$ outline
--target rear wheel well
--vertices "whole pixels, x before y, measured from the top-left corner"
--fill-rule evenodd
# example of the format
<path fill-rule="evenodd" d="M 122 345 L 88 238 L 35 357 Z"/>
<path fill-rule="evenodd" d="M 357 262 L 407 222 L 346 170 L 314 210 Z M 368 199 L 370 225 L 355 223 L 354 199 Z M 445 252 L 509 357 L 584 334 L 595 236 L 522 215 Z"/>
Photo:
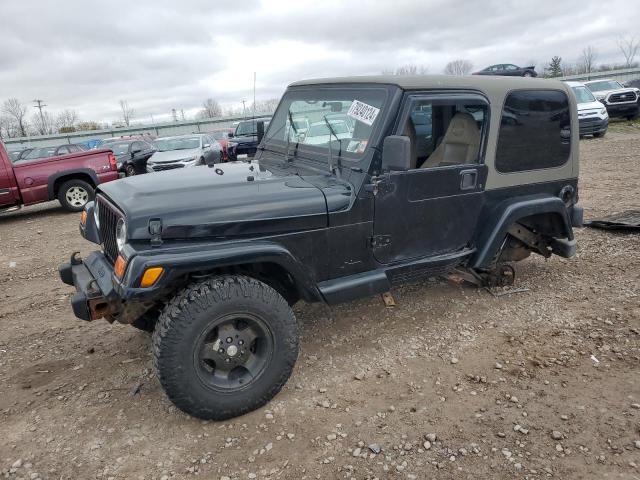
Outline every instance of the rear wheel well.
<path fill-rule="evenodd" d="M 82 173 L 71 173 L 73 174 L 64 175 L 58 178 L 54 181 L 53 188 L 53 198 L 56 198 L 58 195 L 60 187 L 66 182 L 70 180 L 81 180 L 86 182 L 94 188 L 97 186 L 94 181 L 90 175 Z"/>
<path fill-rule="evenodd" d="M 550 238 L 565 238 L 569 237 L 564 221 L 561 215 L 555 212 L 546 212 L 532 215 L 520 218 L 511 224 L 510 227 L 520 225 L 526 227 L 534 236 L 536 242 L 535 246 L 529 245 L 514 236 L 510 233 L 507 233 L 497 256 L 497 263 L 516 261 L 522 260 L 528 257 L 531 252 L 541 253 L 546 255 L 546 246 Z"/>
<path fill-rule="evenodd" d="M 555 212 L 549 212 L 547 213 L 541 213 L 521 218 L 514 223 L 519 223 L 544 236 L 556 238 L 566 238 L 570 235 L 567 231 L 565 223 L 561 215 Z"/>

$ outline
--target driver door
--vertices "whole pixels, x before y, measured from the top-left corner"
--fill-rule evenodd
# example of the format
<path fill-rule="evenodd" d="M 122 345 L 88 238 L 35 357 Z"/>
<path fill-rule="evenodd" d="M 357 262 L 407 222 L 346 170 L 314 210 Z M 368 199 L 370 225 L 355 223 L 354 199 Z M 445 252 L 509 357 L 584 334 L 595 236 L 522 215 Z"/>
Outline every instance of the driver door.
<path fill-rule="evenodd" d="M 404 112 L 395 134 L 409 136 L 412 146 L 412 168 L 407 171 L 392 171 L 380 176 L 375 201 L 373 252 L 376 260 L 385 265 L 462 251 L 470 245 L 484 201 L 484 187 L 488 170 L 483 162 L 486 135 L 488 130 L 489 106 L 485 97 L 477 94 L 444 94 L 438 95 L 409 95 L 405 100 Z"/>

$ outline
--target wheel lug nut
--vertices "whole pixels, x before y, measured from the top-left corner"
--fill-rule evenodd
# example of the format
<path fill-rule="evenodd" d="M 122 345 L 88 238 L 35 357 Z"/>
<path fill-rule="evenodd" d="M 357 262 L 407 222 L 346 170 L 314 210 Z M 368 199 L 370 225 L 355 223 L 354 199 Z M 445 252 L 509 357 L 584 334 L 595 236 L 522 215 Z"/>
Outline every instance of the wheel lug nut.
<path fill-rule="evenodd" d="M 244 341 L 243 340 L 239 340 L 238 344 L 241 345 L 245 344 L 244 343 Z"/>
<path fill-rule="evenodd" d="M 219 351 L 219 353 L 223 354 L 224 353 L 224 349 L 222 348 L 220 348 Z"/>
<path fill-rule="evenodd" d="M 227 337 L 226 341 L 227 343 L 231 343 L 233 339 L 231 338 L 233 337 Z"/>
<path fill-rule="evenodd" d="M 225 360 L 228 364 L 230 361 L 230 359 L 228 358 Z"/>

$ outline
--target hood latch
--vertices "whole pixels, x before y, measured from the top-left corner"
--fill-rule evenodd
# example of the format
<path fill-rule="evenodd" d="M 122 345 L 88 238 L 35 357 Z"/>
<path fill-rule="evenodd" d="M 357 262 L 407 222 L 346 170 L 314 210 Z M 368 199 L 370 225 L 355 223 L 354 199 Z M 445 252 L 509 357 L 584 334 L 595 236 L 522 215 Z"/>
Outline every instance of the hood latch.
<path fill-rule="evenodd" d="M 162 245 L 161 232 L 162 234 L 162 223 L 161 219 L 149 219 L 149 232 L 151 236 L 151 245 L 153 247 Z"/>

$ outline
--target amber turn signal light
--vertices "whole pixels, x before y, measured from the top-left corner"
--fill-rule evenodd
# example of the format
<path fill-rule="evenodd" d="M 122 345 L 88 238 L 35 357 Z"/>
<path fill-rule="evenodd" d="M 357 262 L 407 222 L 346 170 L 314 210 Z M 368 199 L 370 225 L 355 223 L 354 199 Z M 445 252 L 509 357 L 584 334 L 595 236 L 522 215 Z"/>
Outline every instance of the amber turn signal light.
<path fill-rule="evenodd" d="M 87 214 L 86 210 L 83 210 L 81 214 L 81 223 L 83 226 L 86 225 L 87 218 Z"/>
<path fill-rule="evenodd" d="M 153 286 L 164 271 L 163 267 L 151 267 L 146 269 L 143 275 L 140 285 L 141 288 L 145 288 Z"/>
<path fill-rule="evenodd" d="M 122 278 L 125 271 L 126 263 L 123 257 L 122 256 L 118 256 L 115 263 L 114 267 L 114 271 L 116 276 L 121 279 Z"/>

